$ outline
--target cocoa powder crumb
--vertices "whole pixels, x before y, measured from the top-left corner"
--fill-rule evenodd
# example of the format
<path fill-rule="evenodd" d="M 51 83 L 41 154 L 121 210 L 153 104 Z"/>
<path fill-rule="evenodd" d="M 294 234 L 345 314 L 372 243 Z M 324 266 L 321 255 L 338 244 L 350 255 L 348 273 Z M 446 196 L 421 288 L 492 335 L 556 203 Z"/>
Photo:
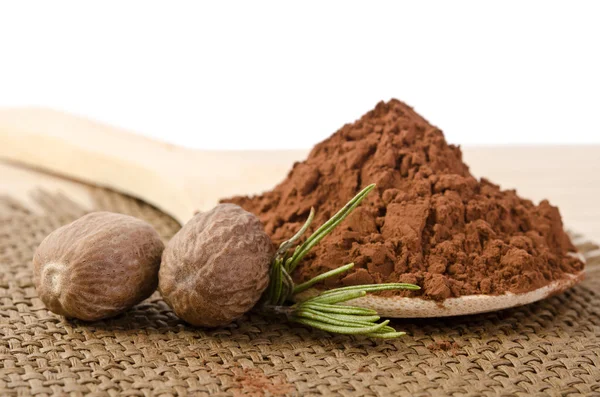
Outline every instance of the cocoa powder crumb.
<path fill-rule="evenodd" d="M 452 341 L 438 341 L 440 342 L 435 342 L 427 346 L 428 349 L 434 351 L 450 351 L 455 352 L 461 346 L 457 343 Z"/>
<path fill-rule="evenodd" d="M 235 397 L 240 396 L 263 397 L 266 396 L 285 396 L 290 394 L 293 390 L 293 386 L 279 377 L 267 377 L 261 370 L 252 368 L 250 369 L 243 369 L 241 373 L 235 377 L 236 386 L 230 390 Z"/>
<path fill-rule="evenodd" d="M 577 273 L 583 269 L 583 262 L 566 254 L 576 250 L 564 230 L 558 209 L 545 200 L 538 205 L 518 196 L 514 190 L 503 190 L 488 180 L 474 178 L 463 161 L 460 148 L 447 143 L 442 132 L 400 101 L 392 100 L 386 104 L 382 102 L 354 123 L 345 125 L 329 138 L 315 146 L 305 161 L 296 163 L 285 180 L 269 192 L 253 197 L 235 197 L 224 201 L 233 202 L 258 215 L 274 242 L 278 244 L 292 236 L 306 219 L 312 206 L 316 208 L 315 227 L 326 221 L 364 186 L 376 182 L 377 187 L 360 206 L 306 257 L 293 276 L 298 283 L 350 262 L 355 262 L 354 270 L 344 275 L 327 281 L 323 287 L 327 288 L 365 283 L 402 282 L 416 283 L 423 288 L 419 291 L 387 292 L 436 300 L 472 294 L 524 293 L 565 277 L 565 273 Z"/>

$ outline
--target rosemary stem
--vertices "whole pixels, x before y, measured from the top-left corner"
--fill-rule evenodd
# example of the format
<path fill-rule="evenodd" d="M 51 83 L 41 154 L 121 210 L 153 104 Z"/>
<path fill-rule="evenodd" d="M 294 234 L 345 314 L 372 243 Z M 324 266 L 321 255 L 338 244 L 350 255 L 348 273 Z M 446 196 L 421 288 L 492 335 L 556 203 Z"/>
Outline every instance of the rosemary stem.
<path fill-rule="evenodd" d="M 378 323 L 380 318 L 375 310 L 341 304 L 350 300 L 364 296 L 369 292 L 403 289 L 414 290 L 420 287 L 410 284 L 398 283 L 363 285 L 338 288 L 323 292 L 319 295 L 292 305 L 288 303 L 295 295 L 307 290 L 319 282 L 347 271 L 353 267 L 353 263 L 342 266 L 319 275 L 299 285 L 295 285 L 291 276 L 296 267 L 309 251 L 350 214 L 376 186 L 372 184 L 364 188 L 341 209 L 307 238 L 303 243 L 291 250 L 295 242 L 300 239 L 309 228 L 316 214 L 312 207 L 306 221 L 294 236 L 281 244 L 274 257 L 270 272 L 270 282 L 260 307 L 263 311 L 286 316 L 287 320 L 329 332 L 351 335 L 363 335 L 374 338 L 392 338 L 405 335 L 388 325 L 389 319 Z"/>
<path fill-rule="evenodd" d="M 375 322 L 380 320 L 380 317 L 378 315 L 366 316 L 342 315 L 338 314 L 330 314 L 322 313 L 317 310 L 309 308 L 303 308 L 295 312 L 294 315 L 301 315 L 303 314 L 316 315 L 324 319 L 329 319 L 333 321 L 338 321 L 347 323 L 351 323 L 361 325 L 371 325 Z"/>
<path fill-rule="evenodd" d="M 294 254 L 294 259 L 291 264 L 289 270 L 293 271 L 297 265 L 310 250 L 315 245 L 334 229 L 342 220 L 346 218 L 353 209 L 360 204 L 361 201 L 365 198 L 368 193 L 375 188 L 376 184 L 371 184 L 361 191 L 329 220 L 315 231 L 301 246 L 297 253 Z"/>
<path fill-rule="evenodd" d="M 389 323 L 389 319 L 383 322 L 369 327 L 353 328 L 355 327 L 338 326 L 304 318 L 291 317 L 292 321 L 302 324 L 308 325 L 312 327 L 330 332 L 350 335 L 367 334 L 371 334 L 384 327 Z"/>
<path fill-rule="evenodd" d="M 369 284 L 336 288 L 322 292 L 319 296 L 325 296 L 332 295 L 340 293 L 356 291 L 375 292 L 379 291 L 404 289 L 409 290 L 418 290 L 421 288 L 413 284 L 399 283 L 386 283 L 384 284 Z"/>
<path fill-rule="evenodd" d="M 346 271 L 350 269 L 354 266 L 354 262 L 349 264 L 345 265 L 329 271 L 321 274 L 301 284 L 296 286 L 293 291 L 294 295 L 304 291 L 316 284 L 330 277 L 337 275 Z"/>
<path fill-rule="evenodd" d="M 339 303 L 365 296 L 367 292 L 363 291 L 351 291 L 349 292 L 342 292 L 338 294 L 332 294 L 325 296 L 320 296 L 320 295 L 310 299 L 305 302 L 315 302 L 332 304 Z"/>
<path fill-rule="evenodd" d="M 329 313 L 351 315 L 377 315 L 377 312 L 375 310 L 358 307 L 339 305 L 326 304 L 315 302 L 303 303 L 303 307 L 313 308 L 321 312 L 325 313 Z"/>
<path fill-rule="evenodd" d="M 292 238 L 282 243 L 277 251 L 275 257 L 280 256 L 288 251 L 295 242 L 304 234 L 311 224 L 314 218 L 315 214 L 314 208 L 312 206 L 310 210 L 309 216 L 302 227 Z"/>

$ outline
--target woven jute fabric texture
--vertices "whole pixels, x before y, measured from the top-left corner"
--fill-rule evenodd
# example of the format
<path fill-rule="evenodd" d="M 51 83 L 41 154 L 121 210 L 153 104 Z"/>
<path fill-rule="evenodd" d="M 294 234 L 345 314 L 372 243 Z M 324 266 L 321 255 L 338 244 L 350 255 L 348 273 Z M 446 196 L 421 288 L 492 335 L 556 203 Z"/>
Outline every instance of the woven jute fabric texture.
<path fill-rule="evenodd" d="M 588 258 L 588 277 L 583 284 L 565 293 L 528 306 L 481 315 L 427 320 L 395 320 L 392 325 L 409 334 L 397 340 L 379 341 L 334 335 L 251 314 L 228 326 L 216 329 L 199 329 L 188 326 L 177 318 L 157 293 L 125 314 L 107 321 L 88 323 L 66 320 L 49 312 L 38 298 L 32 280 L 31 260 L 34 250 L 44 237 L 56 228 L 81 216 L 85 212 L 65 196 L 37 192 L 36 199 L 44 211 L 33 212 L 8 197 L 0 198 L 0 396 L 81 396 L 86 395 L 109 396 L 277 396 L 281 395 L 408 396 L 450 395 L 455 396 L 600 396 L 600 253 L 597 246 L 575 236 L 580 249 Z M 151 222 L 166 241 L 180 228 L 174 220 L 141 202 L 103 189 L 91 189 L 97 209 L 126 213 Z"/>

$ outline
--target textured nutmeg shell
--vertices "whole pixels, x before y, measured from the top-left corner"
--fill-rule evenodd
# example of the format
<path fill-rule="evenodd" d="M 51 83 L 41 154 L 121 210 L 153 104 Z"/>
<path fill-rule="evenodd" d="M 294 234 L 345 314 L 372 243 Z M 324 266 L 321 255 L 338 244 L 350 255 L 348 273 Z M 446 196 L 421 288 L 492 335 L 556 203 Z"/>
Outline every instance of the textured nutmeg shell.
<path fill-rule="evenodd" d="M 185 225 L 166 246 L 159 274 L 159 289 L 164 299 L 179 317 L 191 324 L 199 326 L 212 327 L 228 324 L 248 311 L 257 303 L 268 284 L 270 264 L 274 253 L 273 244 L 256 216 L 233 204 L 220 204 L 210 211 L 198 214 Z"/>
<path fill-rule="evenodd" d="M 57 314 L 89 321 L 93 321 L 117 315 L 148 297 L 156 290 L 161 256 L 164 246 L 157 232 L 147 223 L 134 217 L 108 212 L 94 212 L 56 230 L 46 237 L 37 249 L 33 258 L 35 284 L 39 296 L 48 309 Z"/>

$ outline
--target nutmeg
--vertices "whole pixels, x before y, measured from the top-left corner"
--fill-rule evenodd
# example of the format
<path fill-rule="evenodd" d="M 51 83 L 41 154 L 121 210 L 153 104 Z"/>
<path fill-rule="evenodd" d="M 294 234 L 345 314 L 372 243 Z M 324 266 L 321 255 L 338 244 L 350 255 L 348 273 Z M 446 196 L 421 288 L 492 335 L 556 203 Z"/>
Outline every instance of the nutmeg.
<path fill-rule="evenodd" d="M 268 284 L 270 264 L 274 253 L 273 244 L 256 216 L 233 204 L 220 204 L 210 211 L 198 214 L 187 223 L 172 239 L 165 248 L 159 273 L 159 289 L 164 299 L 179 317 L 192 325 L 212 327 L 228 324 L 248 311 L 257 303 Z"/>
<path fill-rule="evenodd" d="M 156 290 L 161 256 L 164 246 L 158 234 L 148 223 L 130 216 L 107 212 L 94 212 L 56 230 L 46 237 L 37 249 L 33 259 L 35 284 L 39 296 L 48 309 L 57 314 L 89 321 L 103 319 L 120 313 L 147 298 Z"/>

